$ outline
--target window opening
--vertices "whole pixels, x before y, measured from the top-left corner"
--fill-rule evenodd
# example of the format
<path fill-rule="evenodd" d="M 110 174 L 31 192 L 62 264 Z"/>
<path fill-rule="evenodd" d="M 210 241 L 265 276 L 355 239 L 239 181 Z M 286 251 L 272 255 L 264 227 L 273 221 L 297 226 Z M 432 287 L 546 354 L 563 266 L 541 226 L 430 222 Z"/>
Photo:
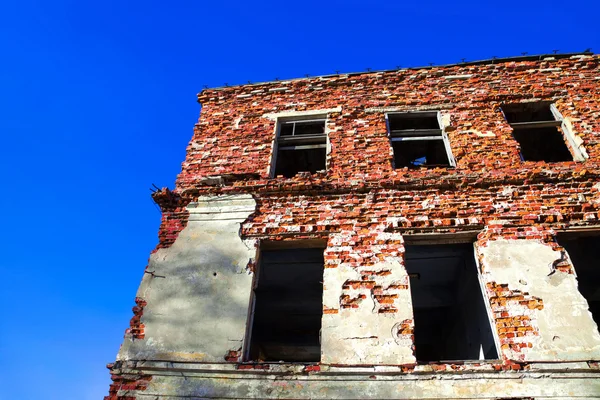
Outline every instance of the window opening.
<path fill-rule="evenodd" d="M 440 125 L 438 112 L 416 112 L 412 113 L 390 113 L 386 115 L 390 137 L 394 154 L 394 168 L 408 167 L 412 168 L 432 166 L 454 166 L 454 161 L 450 149 L 449 142 Z"/>
<path fill-rule="evenodd" d="M 249 348 L 249 359 L 257 361 L 317 362 L 320 358 L 320 334 L 322 314 L 322 306 L 324 261 L 322 248 L 261 250 L 257 281 L 254 290 L 254 308 L 252 318 L 251 342 Z"/>
<path fill-rule="evenodd" d="M 410 285 L 414 316 L 415 330 L 414 336 L 417 362 L 469 360 L 497 359 L 498 355 L 492 332 L 488 311 L 485 305 L 474 257 L 473 244 L 446 244 L 444 245 L 407 245 L 405 256 L 406 267 L 410 277 Z"/>
<path fill-rule="evenodd" d="M 565 248 L 574 267 L 577 277 L 578 288 L 582 296 L 587 300 L 592 317 L 598 326 L 600 326 L 600 268 L 598 268 L 598 259 L 600 259 L 600 236 L 582 236 L 578 237 L 573 234 L 566 233 L 558 236 L 558 243 Z"/>
<path fill-rule="evenodd" d="M 553 112 L 551 103 L 537 102 L 535 103 L 524 103 L 504 105 L 501 108 L 505 118 L 513 130 L 513 135 L 519 144 L 521 149 L 521 157 L 523 161 L 540 161 L 551 162 L 572 161 L 573 157 L 565 141 L 565 132 L 561 129 L 562 123 L 562 118 L 558 112 Z"/>
<path fill-rule="evenodd" d="M 326 121 L 323 117 L 318 119 L 281 121 L 278 126 L 277 151 L 274 176 L 282 175 L 288 178 L 295 176 L 299 172 L 308 172 L 313 173 L 326 169 L 326 159 L 327 137 L 325 130 L 325 125 Z"/>

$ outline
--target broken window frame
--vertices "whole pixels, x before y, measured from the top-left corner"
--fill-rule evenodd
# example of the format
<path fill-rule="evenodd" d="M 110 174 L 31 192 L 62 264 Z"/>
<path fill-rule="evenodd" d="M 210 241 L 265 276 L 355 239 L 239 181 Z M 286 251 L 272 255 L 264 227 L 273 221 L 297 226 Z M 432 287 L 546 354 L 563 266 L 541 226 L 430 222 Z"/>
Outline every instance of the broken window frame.
<path fill-rule="evenodd" d="M 291 117 L 282 117 L 277 119 L 274 146 L 271 165 L 270 177 L 275 179 L 277 170 L 277 162 L 279 158 L 279 154 L 280 150 L 288 151 L 299 150 L 305 150 L 321 148 L 325 148 L 325 166 L 324 170 L 326 171 L 328 167 L 328 155 L 330 151 L 330 147 L 329 138 L 327 132 L 327 114 L 315 114 L 313 115 L 307 115 Z M 324 126 L 323 134 L 313 134 L 295 135 L 296 123 L 318 122 L 322 121 Z M 287 124 L 293 124 L 293 131 L 291 136 L 281 136 L 282 127 Z"/>
<path fill-rule="evenodd" d="M 319 239 L 303 239 L 305 240 L 287 241 L 261 241 L 257 249 L 257 254 L 255 260 L 256 267 L 253 274 L 247 321 L 243 346 L 242 359 L 245 362 L 262 362 L 269 363 L 281 361 L 261 361 L 253 359 L 251 355 L 253 340 L 252 336 L 255 322 L 257 295 L 256 291 L 260 283 L 259 281 L 263 251 L 278 250 L 316 249 L 320 249 L 323 253 L 327 247 L 327 241 Z M 285 363 L 294 364 L 314 364 L 320 362 L 320 358 L 319 361 L 284 361 Z M 319 333 L 319 344 L 321 344 L 321 336 L 322 324 Z M 321 311 L 323 304 L 322 295 L 324 287 L 321 292 Z M 321 348 L 319 357 L 323 356 Z M 323 276 L 321 276 L 321 284 L 323 284 Z M 324 267 L 324 258 L 323 260 L 323 269 Z"/>
<path fill-rule="evenodd" d="M 442 140 L 444 145 L 448 161 L 448 165 L 435 164 L 429 165 L 425 164 L 409 168 L 419 168 L 423 167 L 427 168 L 440 167 L 456 167 L 456 161 L 452 153 L 449 139 L 445 131 L 440 111 L 409 111 L 407 112 L 389 112 L 385 113 L 386 126 L 389 138 L 393 148 L 393 142 L 410 141 L 425 141 Z M 408 119 L 411 115 L 416 118 L 421 117 L 435 117 L 438 123 L 439 129 L 410 129 L 392 130 L 390 124 L 390 115 L 405 115 Z M 395 166 L 395 156 L 392 162 L 393 169 L 405 168 L 407 166 Z"/>
<path fill-rule="evenodd" d="M 416 359 L 419 364 L 438 363 L 452 364 L 455 363 L 470 363 L 493 362 L 501 360 L 501 343 L 496 326 L 494 315 L 486 288 L 486 284 L 481 273 L 482 269 L 477 254 L 477 246 L 476 239 L 477 235 L 481 231 L 467 231 L 452 235 L 444 234 L 421 234 L 403 235 L 405 246 L 424 246 L 447 245 L 460 245 L 471 244 L 473 248 L 472 253 L 476 277 L 485 309 L 487 323 L 491 332 L 494 349 L 498 358 L 469 359 L 426 361 Z M 414 306 L 412 303 L 412 286 L 410 282 L 411 279 L 420 278 L 419 274 L 409 273 L 409 289 L 411 292 L 411 305 L 413 313 L 413 322 L 414 320 Z M 406 267 L 406 253 L 403 254 L 405 269 Z"/>
<path fill-rule="evenodd" d="M 585 161 L 585 156 L 575 141 L 573 134 L 566 124 L 562 115 L 557 109 L 555 104 L 545 101 L 537 101 L 535 102 L 531 102 L 509 103 L 501 105 L 500 109 L 505 121 L 509 124 L 513 131 L 521 129 L 533 129 L 555 127 L 560 128 L 562 135 L 566 140 L 565 146 L 566 146 L 574 161 Z M 509 123 L 505 112 L 505 108 L 519 106 L 536 105 L 543 107 L 548 106 L 548 108 L 555 120 L 522 122 Z M 519 155 L 522 162 L 527 162 L 532 160 L 525 160 L 521 150 Z M 545 162 L 570 162 L 568 161 L 542 161 Z M 521 144 L 517 141 L 520 148 Z"/>

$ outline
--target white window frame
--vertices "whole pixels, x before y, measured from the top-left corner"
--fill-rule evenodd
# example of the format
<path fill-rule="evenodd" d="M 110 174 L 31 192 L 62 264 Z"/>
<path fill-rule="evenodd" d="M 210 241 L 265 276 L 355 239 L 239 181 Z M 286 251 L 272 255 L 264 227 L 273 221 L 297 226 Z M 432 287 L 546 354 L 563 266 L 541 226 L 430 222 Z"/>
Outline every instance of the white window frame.
<path fill-rule="evenodd" d="M 409 111 L 407 112 L 389 112 L 385 113 L 386 126 L 389 138 L 391 143 L 398 141 L 436 140 L 442 140 L 446 151 L 446 155 L 448 159 L 448 167 L 456 167 L 456 161 L 453 155 L 448 137 L 445 128 L 440 111 Z M 392 115 L 413 115 L 418 118 L 420 116 L 436 116 L 439 125 L 439 129 L 409 130 L 397 130 L 393 132 L 390 128 L 389 116 Z M 393 168 L 396 169 L 395 161 L 393 161 Z M 396 132 L 398 136 L 394 136 L 394 132 Z M 427 165 L 422 166 L 427 168 Z"/>
<path fill-rule="evenodd" d="M 554 120 L 525 122 L 509 123 L 502 105 L 500 107 L 502 114 L 505 120 L 513 130 L 521 128 L 533 128 L 538 127 L 540 128 L 552 126 L 560 127 L 562 133 L 567 142 L 567 148 L 573 157 L 573 161 L 584 161 L 586 158 L 585 150 L 581 146 L 576 143 L 573 134 L 565 122 L 563 117 L 556 107 L 555 103 L 550 103 L 546 101 L 524 102 L 506 104 L 505 106 L 511 106 L 517 104 L 524 104 L 522 105 L 544 103 L 548 105 Z M 522 162 L 526 162 L 521 152 L 519 153 Z"/>
<path fill-rule="evenodd" d="M 554 103 L 550 103 L 550 110 L 556 120 L 561 122 L 560 126 L 561 130 L 569 145 L 572 154 L 575 161 L 584 161 L 586 158 L 580 146 L 576 144 L 574 135 L 565 122 L 563 117 L 556 107 Z"/>
<path fill-rule="evenodd" d="M 326 148 L 325 161 L 325 170 L 328 170 L 328 157 L 330 150 L 329 134 L 327 129 L 328 115 L 320 112 L 315 114 L 306 114 L 295 116 L 278 117 L 276 121 L 275 136 L 269 174 L 270 178 L 275 178 L 276 166 L 279 150 L 297 150 L 319 148 Z M 323 121 L 324 125 L 324 135 L 304 135 L 280 136 L 282 124 L 300 122 L 316 122 Z M 309 143 L 312 141 L 318 141 L 324 139 L 324 143 Z"/>

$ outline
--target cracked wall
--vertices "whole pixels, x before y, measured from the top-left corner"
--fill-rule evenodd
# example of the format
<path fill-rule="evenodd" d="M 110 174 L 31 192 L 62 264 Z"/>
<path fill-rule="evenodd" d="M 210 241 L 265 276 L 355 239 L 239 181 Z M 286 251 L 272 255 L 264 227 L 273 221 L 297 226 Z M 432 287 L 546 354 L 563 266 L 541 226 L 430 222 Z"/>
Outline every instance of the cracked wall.
<path fill-rule="evenodd" d="M 205 90 L 199 96 L 203 109 L 174 190 L 164 189 L 152 195 L 163 211 L 158 247 L 152 254 L 136 299 L 134 314 L 116 363 L 110 365 L 113 381 L 109 399 L 198 398 L 511 398 L 599 398 L 600 334 L 579 291 L 571 263 L 554 239 L 558 231 L 600 228 L 600 56 L 577 56 L 342 75 Z M 480 281 L 500 359 L 449 363 L 416 364 L 414 353 L 414 325 L 409 281 L 404 265 L 404 242 L 408 235 L 426 240 L 475 241 Z M 255 256 L 262 243 L 277 242 L 284 246 L 307 240 L 325 242 L 321 363 L 308 365 L 243 362 Z M 573 133 L 578 147 L 590 157 L 582 162 L 520 162 L 519 147 L 499 109 L 501 103 L 543 101 L 554 103 Z M 385 112 L 440 110 L 457 168 L 392 169 L 393 155 L 385 123 Z M 304 115 L 327 112 L 328 153 L 326 171 L 287 178 L 269 177 L 277 116 Z"/>
<path fill-rule="evenodd" d="M 346 231 L 331 235 L 325 253 L 325 264 L 323 302 L 324 309 L 322 335 L 322 362 L 334 364 L 407 364 L 416 362 L 412 351 L 412 341 L 407 340 L 403 334 L 399 334 L 399 328 L 403 322 L 412 319 L 411 297 L 408 288 L 408 276 L 403 265 L 403 242 L 400 234 L 381 232 L 373 232 L 366 230 Z"/>
<path fill-rule="evenodd" d="M 508 357 L 522 361 L 584 361 L 600 358 L 600 334 L 588 308 L 587 302 L 577 289 L 577 280 L 574 274 L 555 269 L 555 262 L 562 259 L 560 252 L 554 250 L 548 245 L 535 240 L 507 240 L 499 239 L 488 242 L 479 248 L 484 279 L 488 282 L 488 288 L 494 286 L 492 297 L 492 308 L 495 313 L 502 313 L 501 318 L 496 318 L 496 325 L 502 336 L 503 349 Z M 491 282 L 501 282 L 506 286 L 496 291 L 497 284 Z M 514 318 L 520 320 L 521 324 L 515 324 Z"/>
<path fill-rule="evenodd" d="M 152 254 L 146 271 L 140 287 L 136 296 L 146 303 L 139 321 L 144 327 L 144 336 L 126 337 L 117 359 L 121 360 L 140 359 L 215 362 L 223 361 L 227 351 L 241 349 L 245 332 L 252 277 L 246 269 L 249 261 L 255 257 L 255 249 L 246 247 L 239 235 L 240 224 L 254 211 L 255 202 L 250 195 L 201 197 L 187 206 L 189 215 L 187 225 L 168 248 L 161 248 Z"/>
<path fill-rule="evenodd" d="M 547 101 L 555 104 L 562 116 L 568 121 L 575 140 L 594 161 L 600 157 L 600 95 L 598 90 L 599 56 L 576 56 L 569 58 L 555 59 L 551 57 L 543 60 L 401 70 L 374 73 L 352 74 L 204 90 L 198 96 L 204 110 L 195 128 L 177 183 L 178 190 L 195 189 L 204 186 L 205 177 L 231 175 L 241 185 L 257 190 L 290 186 L 290 180 L 284 178 L 272 179 L 269 175 L 276 124 L 273 115 L 291 113 L 317 113 L 327 109 L 327 123 L 330 146 L 326 172 L 293 180 L 296 186 L 305 186 L 316 181 L 327 186 L 395 185 L 409 183 L 418 178 L 421 184 L 452 183 L 461 174 L 475 173 L 472 180 L 529 179 L 537 174 L 545 175 L 549 170 L 542 168 L 543 163 L 528 162 L 525 169 L 521 163 L 518 144 L 512 135 L 512 130 L 500 111 L 500 104 L 527 101 Z M 393 155 L 386 127 L 385 112 L 440 110 L 456 163 L 456 168 L 432 168 L 425 170 L 392 169 Z M 562 174 L 582 173 L 585 169 L 581 163 L 554 163 L 551 175 L 557 179 Z"/>

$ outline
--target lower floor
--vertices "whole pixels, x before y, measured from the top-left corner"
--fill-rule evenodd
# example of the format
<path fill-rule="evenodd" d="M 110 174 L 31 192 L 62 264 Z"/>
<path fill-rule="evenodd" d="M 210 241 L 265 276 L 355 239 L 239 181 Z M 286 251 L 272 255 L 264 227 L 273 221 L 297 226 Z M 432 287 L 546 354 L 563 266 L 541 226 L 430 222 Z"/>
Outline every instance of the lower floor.
<path fill-rule="evenodd" d="M 538 187 L 505 187 L 457 192 L 435 190 L 418 192 L 384 191 L 370 193 L 308 196 L 291 194 L 262 196 L 247 194 L 200 196 L 164 214 L 159 248 L 153 252 L 136 296 L 136 307 L 115 364 L 111 366 L 113 382 L 109 399 L 228 398 L 363 398 L 434 399 L 599 398 L 600 333 L 598 329 L 600 297 L 600 217 L 594 209 L 600 202 L 600 186 Z"/>

